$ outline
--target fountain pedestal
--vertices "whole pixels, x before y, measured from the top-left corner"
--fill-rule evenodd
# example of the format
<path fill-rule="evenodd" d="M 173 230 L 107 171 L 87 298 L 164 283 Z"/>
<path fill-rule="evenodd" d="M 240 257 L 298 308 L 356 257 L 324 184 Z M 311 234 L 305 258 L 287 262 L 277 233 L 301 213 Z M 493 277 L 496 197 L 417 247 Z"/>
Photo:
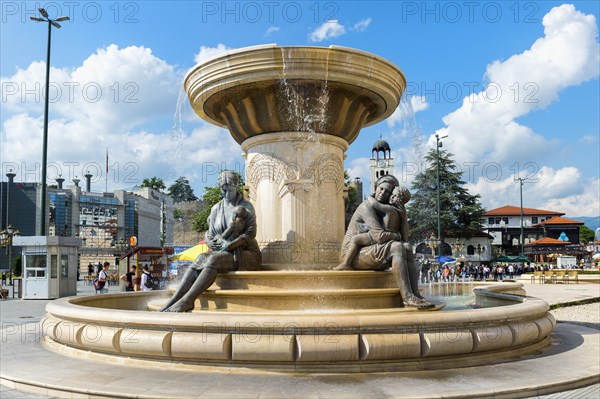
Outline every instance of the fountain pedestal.
<path fill-rule="evenodd" d="M 250 201 L 254 204 L 257 216 L 257 235 L 263 254 L 263 269 L 313 269 L 325 268 L 338 260 L 340 240 L 344 233 L 344 205 L 343 198 L 344 180 L 343 157 L 348 145 L 346 141 L 335 136 L 302 132 L 264 134 L 245 140 L 241 146 L 247 158 L 246 177 Z"/>

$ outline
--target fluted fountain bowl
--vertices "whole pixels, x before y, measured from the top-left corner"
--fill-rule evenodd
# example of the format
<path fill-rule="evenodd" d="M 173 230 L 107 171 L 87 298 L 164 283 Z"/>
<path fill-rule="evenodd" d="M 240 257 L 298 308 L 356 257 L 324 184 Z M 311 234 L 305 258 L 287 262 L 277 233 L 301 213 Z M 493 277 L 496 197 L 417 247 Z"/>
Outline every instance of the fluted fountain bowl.
<path fill-rule="evenodd" d="M 386 59 L 367 52 L 339 46 L 321 47 L 283 47 L 271 44 L 243 48 L 222 53 L 194 67 L 186 76 L 184 86 L 194 110 L 203 119 L 221 127 L 227 127 L 236 141 L 240 144 L 248 138 L 265 133 L 284 132 L 307 132 L 328 134 L 342 138 L 350 143 L 355 140 L 361 128 L 381 121 L 390 116 L 398 106 L 407 82 L 400 69 Z"/>

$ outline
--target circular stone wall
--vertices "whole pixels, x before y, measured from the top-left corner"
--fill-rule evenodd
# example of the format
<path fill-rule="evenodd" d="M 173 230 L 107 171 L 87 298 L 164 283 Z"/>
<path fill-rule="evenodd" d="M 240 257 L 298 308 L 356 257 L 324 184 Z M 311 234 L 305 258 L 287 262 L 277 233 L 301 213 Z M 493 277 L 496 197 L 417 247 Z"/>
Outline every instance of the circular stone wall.
<path fill-rule="evenodd" d="M 47 314 L 42 323 L 44 334 L 55 343 L 77 349 L 84 357 L 87 350 L 112 355 L 120 362 L 129 357 L 159 362 L 176 362 L 189 365 L 211 365 L 229 367 L 245 367 L 313 372 L 354 372 L 431 369 L 490 363 L 531 353 L 548 345 L 555 322 L 545 301 L 514 294 L 522 292 L 522 284 L 501 284 L 475 290 L 477 296 L 492 297 L 500 306 L 479 309 L 435 312 L 411 311 L 404 309 L 372 309 L 345 311 L 275 311 L 253 312 L 211 311 L 188 313 L 161 313 L 145 311 L 149 301 L 164 297 L 166 293 L 154 292 L 113 294 L 59 299 L 47 304 Z"/>

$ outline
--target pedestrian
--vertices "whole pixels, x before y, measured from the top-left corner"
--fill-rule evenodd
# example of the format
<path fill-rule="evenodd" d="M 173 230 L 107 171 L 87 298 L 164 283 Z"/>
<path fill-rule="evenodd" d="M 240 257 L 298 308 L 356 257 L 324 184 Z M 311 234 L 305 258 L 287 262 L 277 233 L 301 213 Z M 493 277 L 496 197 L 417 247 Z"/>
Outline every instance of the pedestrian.
<path fill-rule="evenodd" d="M 514 277 L 514 268 L 513 264 L 509 264 L 508 268 L 507 269 L 509 276 L 510 279 L 513 279 Z"/>
<path fill-rule="evenodd" d="M 136 275 L 137 266 L 133 265 L 132 264 L 129 271 L 121 276 L 120 279 L 124 281 L 124 290 L 127 292 L 134 291 L 134 279 Z"/>
<path fill-rule="evenodd" d="M 92 276 L 94 272 L 94 267 L 91 262 L 90 264 L 89 262 L 88 267 L 88 276 Z"/>
<path fill-rule="evenodd" d="M 152 289 L 152 276 L 149 271 L 149 267 L 145 264 L 142 269 L 143 269 L 143 272 L 141 278 L 141 290 L 144 291 L 151 291 Z"/>
<path fill-rule="evenodd" d="M 103 294 L 108 293 L 108 272 L 110 267 L 110 263 L 108 262 L 104 262 L 103 268 L 98 274 L 96 289 L 96 293 L 99 294 Z"/>

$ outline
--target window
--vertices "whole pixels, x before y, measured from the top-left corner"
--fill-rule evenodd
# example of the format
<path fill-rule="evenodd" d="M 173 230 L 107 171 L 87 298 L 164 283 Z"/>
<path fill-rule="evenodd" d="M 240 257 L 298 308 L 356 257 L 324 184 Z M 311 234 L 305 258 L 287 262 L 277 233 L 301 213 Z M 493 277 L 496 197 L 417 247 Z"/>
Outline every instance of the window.
<path fill-rule="evenodd" d="M 502 221 L 507 225 L 509 221 L 509 218 L 507 217 L 502 217 Z"/>
<path fill-rule="evenodd" d="M 61 255 L 61 276 L 64 277 L 68 277 L 68 255 Z"/>
<path fill-rule="evenodd" d="M 537 224 L 538 222 L 538 217 L 533 217 L 531 218 L 532 224 Z"/>
<path fill-rule="evenodd" d="M 472 245 L 468 245 L 467 248 L 467 255 L 474 255 L 475 253 L 475 247 Z"/>
<path fill-rule="evenodd" d="M 494 221 L 495 219 L 493 217 L 489 217 L 488 220 L 488 224 L 491 225 L 495 224 Z"/>

